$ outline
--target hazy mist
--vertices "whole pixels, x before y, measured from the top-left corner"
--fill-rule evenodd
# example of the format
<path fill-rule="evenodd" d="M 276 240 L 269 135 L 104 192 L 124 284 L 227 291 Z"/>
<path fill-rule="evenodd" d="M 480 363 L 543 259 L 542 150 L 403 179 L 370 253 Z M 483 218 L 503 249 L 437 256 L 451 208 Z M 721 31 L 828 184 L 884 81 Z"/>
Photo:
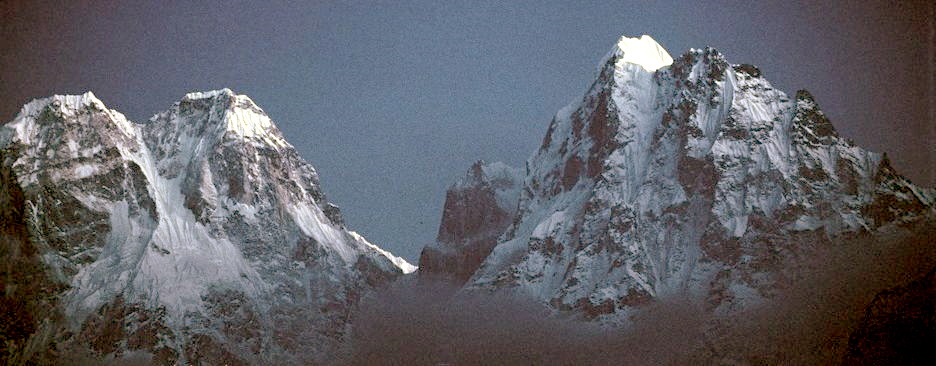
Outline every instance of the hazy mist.
<path fill-rule="evenodd" d="M 936 224 L 932 220 L 912 230 L 894 229 L 878 235 L 853 234 L 814 245 L 790 266 L 791 285 L 763 305 L 725 317 L 715 317 L 700 299 L 680 298 L 658 299 L 639 314 L 630 328 L 602 327 L 571 315 L 550 316 L 550 311 L 536 302 L 516 295 L 498 295 L 480 292 L 458 293 L 444 282 L 409 279 L 398 283 L 364 302 L 355 319 L 353 364 L 440 364 L 609 365 L 710 364 L 728 360 L 745 364 L 822 364 L 839 363 L 848 345 L 848 340 L 874 296 L 882 290 L 905 285 L 936 266 L 936 248 L 930 244 L 936 232 Z"/>

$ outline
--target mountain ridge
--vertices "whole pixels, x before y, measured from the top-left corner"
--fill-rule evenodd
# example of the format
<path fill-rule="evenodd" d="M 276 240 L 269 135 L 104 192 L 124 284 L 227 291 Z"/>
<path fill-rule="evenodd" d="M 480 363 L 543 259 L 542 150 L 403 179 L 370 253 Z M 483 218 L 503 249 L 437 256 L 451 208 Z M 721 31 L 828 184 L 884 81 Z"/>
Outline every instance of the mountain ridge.
<path fill-rule="evenodd" d="M 502 229 L 490 253 L 466 282 L 464 290 L 513 291 L 528 294 L 558 310 L 604 321 L 624 321 L 650 299 L 685 292 L 704 299 L 716 313 L 730 313 L 768 300 L 776 287 L 784 284 L 784 268 L 796 262 L 799 242 L 821 245 L 830 235 L 910 222 L 933 214 L 934 190 L 916 187 L 892 169 L 886 156 L 864 150 L 840 136 L 808 91 L 800 90 L 792 98 L 771 86 L 756 66 L 730 63 L 714 48 L 690 49 L 668 65 L 650 69 L 630 60 L 620 43 L 638 42 L 638 38 L 619 42 L 601 62 L 595 80 L 582 99 L 560 110 L 551 122 L 541 145 L 527 161 L 517 211 L 511 224 Z"/>
<path fill-rule="evenodd" d="M 49 344 L 49 350 L 17 349 L 24 359 L 55 361 L 63 350 L 96 359 L 142 353 L 155 357 L 157 363 L 192 362 L 323 362 L 347 351 L 341 339 L 351 331 L 347 316 L 362 294 L 415 268 L 346 228 L 339 209 L 324 197 L 315 169 L 298 155 L 265 113 L 248 98 L 226 89 L 189 94 L 145 123 L 134 123 L 107 107 L 90 92 L 76 96 L 56 96 L 30 101 L 14 120 L 0 127 L 0 147 L 3 151 L 4 189 L 10 196 L 22 191 L 22 206 L 9 213 L 27 229 L 18 239 L 4 242 L 10 251 L 16 242 L 31 248 L 24 260 L 42 265 L 28 271 L 7 267 L 9 276 L 45 276 L 47 288 L 55 288 L 46 300 L 24 298 L 36 322 L 46 319 L 35 333 L 14 340 L 13 345 Z M 48 301 L 49 309 L 37 309 L 38 301 Z"/>

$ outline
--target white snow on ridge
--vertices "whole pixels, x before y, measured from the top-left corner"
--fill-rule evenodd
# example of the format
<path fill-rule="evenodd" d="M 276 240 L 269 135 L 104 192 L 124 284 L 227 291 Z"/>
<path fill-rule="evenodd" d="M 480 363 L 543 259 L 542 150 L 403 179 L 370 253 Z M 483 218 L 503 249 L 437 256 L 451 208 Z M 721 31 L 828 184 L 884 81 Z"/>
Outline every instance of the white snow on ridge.
<path fill-rule="evenodd" d="M 287 142 L 266 132 L 273 128 L 273 122 L 264 114 L 259 114 L 253 111 L 242 108 L 234 107 L 225 117 L 226 126 L 227 130 L 243 137 L 256 138 L 261 139 L 275 146 L 282 147 L 287 146 Z M 242 97 L 247 98 L 244 96 L 238 96 L 238 99 Z"/>
<path fill-rule="evenodd" d="M 81 111 L 89 107 L 95 108 L 106 113 L 121 132 L 127 136 L 132 136 L 136 134 L 136 130 L 132 123 L 121 113 L 107 108 L 90 90 L 89 91 L 81 95 L 54 95 L 50 97 L 34 99 L 22 107 L 20 111 L 6 126 L 13 129 L 0 135 L 0 145 L 5 145 L 15 136 L 24 144 L 28 145 L 33 143 L 34 134 L 38 132 L 38 119 L 44 108 L 54 104 L 58 113 L 65 117 L 74 117 Z"/>
<path fill-rule="evenodd" d="M 419 268 L 413 265 L 404 259 L 393 254 L 369 242 L 362 236 L 358 233 L 354 231 L 349 231 L 349 233 L 356 241 L 363 243 L 368 247 L 374 250 L 388 259 L 395 265 L 405 274 L 413 273 Z"/>
<path fill-rule="evenodd" d="M 333 249 L 342 259 L 346 263 L 353 264 L 358 253 L 344 241 L 340 231 L 328 224 L 328 219 L 318 207 L 301 203 L 293 203 L 287 210 L 292 219 L 305 235 L 313 238 L 320 243 Z"/>
<path fill-rule="evenodd" d="M 287 141 L 269 132 L 276 129 L 275 125 L 262 109 L 258 106 L 247 95 L 237 95 L 229 88 L 204 92 L 193 92 L 185 95 L 184 100 L 194 100 L 215 98 L 224 95 L 233 99 L 224 116 L 223 121 L 226 131 L 231 132 L 241 137 L 263 140 L 269 144 L 278 147 L 290 146 Z"/>
<path fill-rule="evenodd" d="M 242 290 L 250 299 L 266 296 L 276 284 L 267 281 L 231 239 L 211 234 L 209 227 L 198 220 L 186 203 L 183 187 L 185 176 L 164 177 L 159 170 L 159 164 L 170 159 L 188 163 L 201 161 L 202 176 L 212 178 L 206 160 L 211 141 L 205 134 L 228 133 L 278 149 L 292 147 L 282 137 L 269 117 L 248 97 L 223 90 L 187 94 L 184 100 L 212 98 L 209 102 L 208 119 L 218 127 L 196 136 L 184 133 L 170 136 L 176 144 L 174 154 L 158 159 L 144 140 L 144 127 L 165 128 L 161 133 L 171 134 L 173 128 L 191 125 L 192 119 L 168 113 L 157 114 L 154 119 L 173 118 L 154 125 L 136 125 L 117 111 L 110 110 L 90 92 L 80 95 L 54 96 L 35 100 L 25 105 L 13 121 L 0 127 L 0 147 L 15 141 L 27 145 L 32 151 L 22 157 L 32 171 L 41 168 L 46 160 L 69 156 L 90 156 L 112 143 L 120 155 L 117 162 L 131 162 L 139 167 L 147 183 L 144 189 L 152 199 L 157 215 L 132 215 L 129 211 L 132 205 L 125 199 L 116 201 L 103 198 L 92 190 L 71 192 L 85 205 L 96 210 L 109 212 L 111 232 L 95 261 L 80 268 L 71 280 L 72 288 L 64 302 L 66 309 L 80 319 L 122 293 L 131 301 L 144 301 L 151 306 L 165 305 L 174 328 L 187 312 L 201 311 L 201 297 L 214 285 Z M 361 254 L 380 254 L 388 259 L 378 261 L 382 269 L 389 271 L 395 266 L 405 273 L 413 273 L 417 267 L 368 242 L 358 234 L 333 224 L 313 201 L 286 203 L 289 215 L 301 231 L 337 253 L 350 268 Z M 83 148 L 81 136 L 65 141 L 58 152 L 48 147 L 43 131 L 51 126 L 99 128 L 105 144 Z M 109 162 L 73 163 L 64 168 L 51 170 L 53 181 L 94 177 L 110 168 Z M 209 201 L 219 201 L 218 193 L 209 179 L 195 187 Z M 229 208 L 236 208 L 249 220 L 255 220 L 257 206 L 232 202 Z M 47 263 L 63 263 L 71 260 L 55 254 L 46 256 Z M 47 121 L 40 117 L 50 109 L 64 120 Z"/>
<path fill-rule="evenodd" d="M 347 231 L 357 243 L 349 242 L 340 230 L 328 224 L 328 220 L 317 207 L 299 203 L 288 207 L 289 214 L 305 235 L 309 236 L 337 252 L 344 262 L 350 266 L 355 263 L 356 257 L 369 248 L 386 258 L 404 273 L 413 273 L 417 268 L 405 260 L 369 242 L 359 234 L 353 231 Z M 354 244 L 364 244 L 362 246 Z"/>
<path fill-rule="evenodd" d="M 649 72 L 653 72 L 663 67 L 669 66 L 673 63 L 673 59 L 665 49 L 651 37 L 647 35 L 643 35 L 639 38 L 630 38 L 623 35 L 619 40 L 615 51 L 621 54 L 619 61 L 638 65 Z"/>

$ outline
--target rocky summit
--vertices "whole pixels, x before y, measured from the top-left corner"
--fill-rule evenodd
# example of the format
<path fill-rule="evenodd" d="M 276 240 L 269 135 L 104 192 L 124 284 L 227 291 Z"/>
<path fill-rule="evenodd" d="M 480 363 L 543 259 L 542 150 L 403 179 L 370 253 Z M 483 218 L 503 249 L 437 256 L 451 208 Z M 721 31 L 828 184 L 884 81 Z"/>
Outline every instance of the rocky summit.
<path fill-rule="evenodd" d="M 600 63 L 596 78 L 582 98 L 556 113 L 540 146 L 527 161 L 523 175 L 498 181 L 487 177 L 489 170 L 510 171 L 501 165 L 476 165 L 447 195 L 438 242 L 425 249 L 420 261 L 422 272 L 446 272 L 464 284 L 464 291 L 507 291 L 530 295 L 556 310 L 596 320 L 624 324 L 641 305 L 671 295 L 698 298 L 712 314 L 727 314 L 764 302 L 789 283 L 788 273 L 809 248 L 848 233 L 872 232 L 887 225 L 907 225 L 934 214 L 934 190 L 914 186 L 891 167 L 886 155 L 868 151 L 839 135 L 810 93 L 802 89 L 792 96 L 772 87 L 755 65 L 731 64 L 713 48 L 691 49 L 673 60 L 649 35 L 638 38 L 623 37 Z"/>
<path fill-rule="evenodd" d="M 486 164 L 482 161 L 477 161 L 470 169 L 465 178 L 452 185 L 447 193 L 443 210 L 443 218 L 439 230 L 436 243 L 424 248 L 420 256 L 419 274 L 428 277 L 436 276 L 462 284 L 466 282 L 488 256 L 496 243 L 499 236 L 512 222 L 512 218 L 516 215 L 517 200 L 522 177 L 519 171 L 502 163 Z"/>
<path fill-rule="evenodd" d="M 14 120 L 0 127 L 0 206 L 2 217 L 0 288 L 5 290 L 1 355 L 8 364 L 31 363 L 91 362 L 114 359 L 148 359 L 155 364 L 287 364 L 326 363 L 349 351 L 349 314 L 359 299 L 371 289 L 415 268 L 346 228 L 339 209 L 325 198 L 316 172 L 285 139 L 268 116 L 249 98 L 226 89 L 189 95 L 144 123 L 129 122 L 120 112 L 109 109 L 91 93 L 38 99 L 26 104 Z"/>

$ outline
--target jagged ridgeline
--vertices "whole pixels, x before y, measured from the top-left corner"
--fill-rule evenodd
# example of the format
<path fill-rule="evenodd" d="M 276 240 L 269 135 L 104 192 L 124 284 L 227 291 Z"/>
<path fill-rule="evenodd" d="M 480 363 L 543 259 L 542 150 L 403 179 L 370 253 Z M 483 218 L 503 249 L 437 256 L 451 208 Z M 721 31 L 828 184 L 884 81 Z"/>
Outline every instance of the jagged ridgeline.
<path fill-rule="evenodd" d="M 674 59 L 648 35 L 637 38 L 623 37 L 600 63 L 597 78 L 582 98 L 556 113 L 540 146 L 526 162 L 525 172 L 514 177 L 505 166 L 478 164 L 448 192 L 438 243 L 426 248 L 420 258 L 421 274 L 452 276 L 469 291 L 480 289 L 526 293 L 558 310 L 601 321 L 624 322 L 643 304 L 670 295 L 697 297 L 713 313 L 724 314 L 766 302 L 788 283 L 788 276 L 811 247 L 827 244 L 831 238 L 852 233 L 875 231 L 884 226 L 911 224 L 934 213 L 934 190 L 917 187 L 893 170 L 886 156 L 865 150 L 840 136 L 808 91 L 800 90 L 792 97 L 772 87 L 755 65 L 731 64 L 713 48 L 692 49 Z"/>
<path fill-rule="evenodd" d="M 353 358 L 351 314 L 363 296 L 415 268 L 346 228 L 339 209 L 327 200 L 314 168 L 300 157 L 264 112 L 250 98 L 225 90 L 189 94 L 145 123 L 131 122 L 90 94 L 35 99 L 0 130 L 0 300 L 0 364 L 48 364 L 146 360 L 158 364 L 328 364 Z M 808 91 L 790 96 L 773 88 L 755 66 L 731 64 L 716 49 L 692 49 L 674 59 L 649 36 L 620 39 L 603 60 L 584 96 L 558 112 L 523 170 L 479 161 L 448 192 L 437 242 L 422 251 L 420 275 L 448 277 L 462 289 L 459 296 L 480 292 L 526 294 L 558 313 L 595 324 L 626 326 L 647 305 L 669 297 L 691 298 L 713 317 L 736 314 L 775 300 L 782 291 L 804 284 L 797 276 L 813 257 L 845 242 L 868 243 L 868 251 L 887 249 L 874 242 L 923 225 L 932 232 L 935 191 L 913 185 L 894 170 L 885 155 L 867 151 L 840 136 Z M 729 341 L 718 343 L 730 323 L 708 322 L 700 363 L 739 362 Z M 899 295 L 908 303 L 883 312 L 869 311 L 863 329 L 877 329 L 876 314 L 918 308 L 916 297 Z M 857 351 L 875 340 L 860 332 L 852 338 Z M 927 265 L 936 255 L 923 249 L 913 259 Z"/>
<path fill-rule="evenodd" d="M 360 297 L 375 287 L 415 268 L 346 228 L 339 209 L 325 198 L 316 172 L 283 137 L 270 119 L 250 98 L 225 90 L 191 94 L 145 123 L 130 122 L 121 113 L 109 109 L 91 93 L 34 100 L 25 106 L 14 120 L 0 127 L 0 210 L 3 240 L 0 244 L 0 288 L 4 288 L 0 357 L 8 364 L 79 362 L 133 357 L 161 364 L 189 363 L 230 364 L 284 364 L 325 363 L 349 351 L 345 341 L 350 332 L 349 315 Z"/>

